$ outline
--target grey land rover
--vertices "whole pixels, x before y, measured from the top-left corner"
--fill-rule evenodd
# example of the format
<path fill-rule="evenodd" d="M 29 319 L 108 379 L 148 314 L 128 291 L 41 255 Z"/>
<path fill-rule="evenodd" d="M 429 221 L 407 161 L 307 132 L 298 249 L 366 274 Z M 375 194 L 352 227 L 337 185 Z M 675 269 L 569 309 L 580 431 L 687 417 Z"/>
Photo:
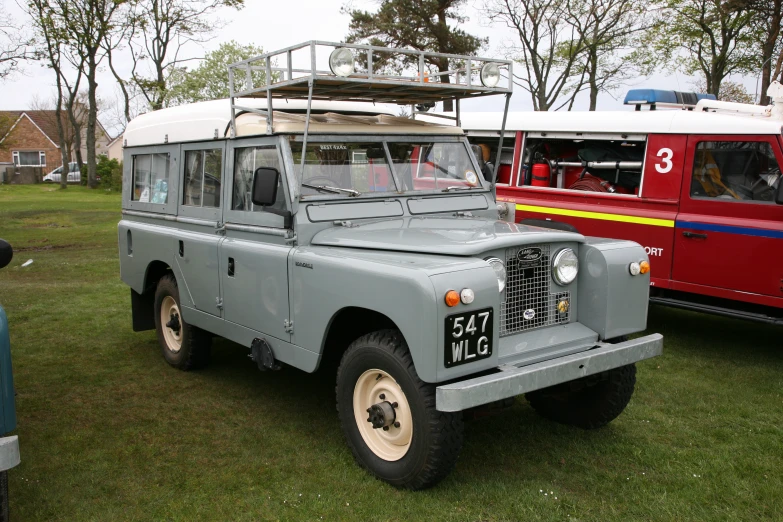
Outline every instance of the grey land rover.
<path fill-rule="evenodd" d="M 134 331 L 155 330 L 166 362 L 187 371 L 208 364 L 212 336 L 221 336 L 246 347 L 261 370 L 287 365 L 312 373 L 329 358 L 340 362 L 336 375 L 337 409 L 346 440 L 359 464 L 389 484 L 418 490 L 435 484 L 453 469 L 463 440 L 463 412 L 525 394 L 534 409 L 554 421 L 595 429 L 615 419 L 629 403 L 635 384 L 635 362 L 661 354 L 662 336 L 655 334 L 629 340 L 624 336 L 646 329 L 649 277 L 647 255 L 637 243 L 584 237 L 574 232 L 514 224 L 514 207 L 494 199 L 496 165 L 473 153 L 459 125 L 459 100 L 504 94 L 506 112 L 512 86 L 497 86 L 512 76 L 509 61 L 310 41 L 229 66 L 231 98 L 159 110 L 133 119 L 124 135 L 123 216 L 118 228 L 122 279 L 130 286 Z M 397 115 L 376 102 L 415 106 L 455 99 L 458 121 L 440 125 Z M 396 53 L 413 69 L 408 76 L 374 68 L 376 55 Z M 452 71 L 430 73 L 431 63 L 448 58 Z M 503 131 L 492 154 L 499 159 L 503 148 Z M 330 71 L 319 70 L 326 49 Z"/>

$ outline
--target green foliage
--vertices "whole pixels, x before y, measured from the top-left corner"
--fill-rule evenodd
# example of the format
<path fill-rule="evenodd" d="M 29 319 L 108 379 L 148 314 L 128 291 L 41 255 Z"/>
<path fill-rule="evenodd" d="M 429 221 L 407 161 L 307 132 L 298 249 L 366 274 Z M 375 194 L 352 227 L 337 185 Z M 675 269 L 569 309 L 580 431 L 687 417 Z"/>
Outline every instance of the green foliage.
<path fill-rule="evenodd" d="M 105 155 L 100 155 L 97 164 L 97 174 L 101 180 L 101 185 L 104 189 L 121 192 L 122 188 L 122 163 L 115 159 L 110 159 Z"/>
<path fill-rule="evenodd" d="M 458 27 L 468 19 L 459 12 L 466 0 L 383 0 L 377 13 L 343 7 L 342 12 L 351 15 L 350 30 L 345 42 L 352 43 L 360 42 L 380 46 L 410 48 L 423 51 L 468 55 L 476 54 L 489 40 L 470 35 Z M 375 67 L 397 70 L 413 62 L 403 60 L 395 64 L 383 56 L 379 56 Z M 433 59 L 428 64 L 442 71 L 449 70 L 447 59 Z"/>
<path fill-rule="evenodd" d="M 720 96 L 721 83 L 728 75 L 752 73 L 759 68 L 759 44 L 761 37 L 758 27 L 754 23 L 755 12 L 747 5 L 725 3 L 720 0 L 666 0 L 660 4 L 662 8 L 660 19 L 647 38 L 648 50 L 645 60 L 667 66 L 669 70 L 699 75 L 704 78 L 707 92 Z"/>
<path fill-rule="evenodd" d="M 227 65 L 263 54 L 263 48 L 251 44 L 243 45 L 233 40 L 222 44 L 215 50 L 207 53 L 203 61 L 193 71 L 182 68 L 177 69 L 170 77 L 170 89 L 166 105 L 170 106 L 229 97 L 229 78 Z M 253 80 L 256 86 L 265 82 L 266 75 L 263 71 L 253 71 Z"/>

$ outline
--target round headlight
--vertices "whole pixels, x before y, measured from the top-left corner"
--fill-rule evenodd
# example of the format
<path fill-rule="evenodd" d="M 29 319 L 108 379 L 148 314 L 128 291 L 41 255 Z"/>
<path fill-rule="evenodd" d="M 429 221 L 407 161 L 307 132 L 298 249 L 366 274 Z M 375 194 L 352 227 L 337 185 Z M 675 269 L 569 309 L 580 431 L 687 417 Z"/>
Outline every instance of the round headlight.
<path fill-rule="evenodd" d="M 502 292 L 504 290 L 506 281 L 506 271 L 505 267 L 503 263 L 500 259 L 492 257 L 492 258 L 485 259 L 493 269 L 497 278 L 498 282 L 499 292 Z"/>
<path fill-rule="evenodd" d="M 332 72 L 333 73 L 338 76 L 346 77 L 354 73 L 354 57 L 352 52 L 346 48 L 337 48 L 330 54 L 329 61 L 329 66 Z"/>
<path fill-rule="evenodd" d="M 555 255 L 553 263 L 553 280 L 560 285 L 567 285 L 574 281 L 578 273 L 578 258 L 572 249 L 566 248 L 561 250 Z"/>
<path fill-rule="evenodd" d="M 486 87 L 491 88 L 495 87 L 498 83 L 500 79 L 500 71 L 499 66 L 495 63 L 487 63 L 482 66 L 480 73 L 480 79 L 482 84 Z"/>

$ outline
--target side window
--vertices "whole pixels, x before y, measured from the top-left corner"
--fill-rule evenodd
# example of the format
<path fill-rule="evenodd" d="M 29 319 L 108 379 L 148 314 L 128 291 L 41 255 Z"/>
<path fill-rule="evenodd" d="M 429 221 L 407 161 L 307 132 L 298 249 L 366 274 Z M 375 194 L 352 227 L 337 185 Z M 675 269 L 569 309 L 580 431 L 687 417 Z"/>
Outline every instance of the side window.
<path fill-rule="evenodd" d="M 168 153 L 133 155 L 133 189 L 130 200 L 145 203 L 156 203 L 163 204 L 167 203 L 168 193 L 168 182 L 170 158 Z"/>
<path fill-rule="evenodd" d="M 220 208 L 221 177 L 222 167 L 222 149 L 216 149 L 212 150 L 197 150 L 185 152 L 185 168 L 183 198 L 182 204 L 190 206 Z"/>
<path fill-rule="evenodd" d="M 282 172 L 276 147 L 248 147 L 235 149 L 235 163 L 232 202 L 232 210 L 247 211 L 262 211 L 262 207 L 254 208 L 251 197 L 253 178 L 256 169 L 263 167 L 274 168 Z M 285 198 L 282 183 L 282 174 L 278 185 L 277 198 L 271 208 L 285 209 Z"/>
<path fill-rule="evenodd" d="M 776 189 L 781 182 L 781 172 L 771 146 L 768 142 L 716 141 L 698 142 L 696 149 L 690 195 L 695 198 L 714 198 L 735 201 L 751 201 L 773 203 Z"/>
<path fill-rule="evenodd" d="M 617 194 L 638 195 L 642 177 L 642 169 L 646 145 L 645 141 L 625 139 L 618 135 L 617 139 L 599 139 L 539 138 L 531 137 L 526 140 L 522 159 L 523 165 L 518 184 L 532 186 Z"/>

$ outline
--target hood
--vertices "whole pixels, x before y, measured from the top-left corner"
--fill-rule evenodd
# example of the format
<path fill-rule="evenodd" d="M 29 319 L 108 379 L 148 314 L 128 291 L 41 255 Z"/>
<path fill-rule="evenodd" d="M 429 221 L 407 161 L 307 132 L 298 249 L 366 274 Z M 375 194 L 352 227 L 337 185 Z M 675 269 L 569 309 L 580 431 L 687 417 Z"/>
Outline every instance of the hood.
<path fill-rule="evenodd" d="M 579 234 L 492 220 L 460 217 L 404 217 L 400 218 L 335 227 L 320 231 L 313 238 L 310 244 L 327 246 L 463 256 L 474 256 L 490 250 L 520 245 L 554 242 L 584 242 L 584 236 Z"/>

